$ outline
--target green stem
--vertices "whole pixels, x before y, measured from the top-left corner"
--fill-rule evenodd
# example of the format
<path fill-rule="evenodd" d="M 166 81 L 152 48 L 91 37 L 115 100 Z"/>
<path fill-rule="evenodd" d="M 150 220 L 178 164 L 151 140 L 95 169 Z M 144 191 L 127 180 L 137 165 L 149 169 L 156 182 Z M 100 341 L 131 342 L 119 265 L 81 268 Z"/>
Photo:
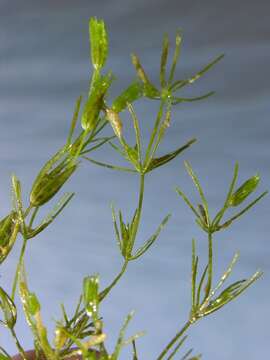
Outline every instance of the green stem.
<path fill-rule="evenodd" d="M 154 142 L 159 126 L 160 122 L 162 118 L 163 112 L 164 102 L 162 101 L 159 109 L 154 127 L 152 131 L 150 139 L 146 152 L 144 164 L 144 167 L 148 164 L 152 148 Z"/>
<path fill-rule="evenodd" d="M 144 190 L 145 178 L 145 174 L 140 174 L 140 185 L 139 196 L 137 212 L 136 217 L 133 228 L 132 229 L 131 239 L 132 249 L 133 247 L 137 233 L 139 226 L 141 217 L 143 200 L 144 196 Z"/>
<path fill-rule="evenodd" d="M 134 243 L 138 229 L 141 216 L 142 207 L 144 194 L 144 179 L 145 175 L 141 173 L 140 180 L 139 200 L 138 203 L 138 211 L 137 216 L 135 220 L 135 224 L 133 228 L 134 230 L 132 234 L 133 243 Z M 126 270 L 129 261 L 127 258 L 124 263 L 120 272 L 119 273 L 108 287 L 103 290 L 99 295 L 99 301 L 101 301 L 108 295 L 111 290 L 118 282 L 122 277 Z M 77 317 L 79 317 L 83 315 L 86 309 L 82 309 L 82 310 L 78 312 Z M 74 317 L 71 321 L 71 323 L 74 319 Z"/>
<path fill-rule="evenodd" d="M 97 121 L 95 126 L 91 132 L 89 137 L 82 146 L 80 154 L 81 156 L 84 152 L 85 147 L 92 142 L 101 130 L 106 126 L 108 122 L 107 123 L 106 119 L 104 115 L 103 117 L 101 117 L 100 121 Z M 101 127 L 97 128 L 99 124 L 100 126 Z M 102 122 L 103 120 L 103 124 Z M 101 122 L 101 126 L 100 124 Z M 82 136 L 81 134 L 80 136 Z"/>
<path fill-rule="evenodd" d="M 144 183 L 145 175 L 141 173 L 140 178 L 140 185 L 139 196 L 137 212 L 132 231 L 131 238 L 131 244 L 132 244 L 131 248 L 133 247 L 136 237 L 140 222 L 141 216 L 142 208 L 144 193 Z M 129 261 L 129 259 L 126 259 L 120 272 L 109 286 L 102 291 L 99 295 L 99 301 L 102 301 L 107 295 L 110 291 L 118 282 L 121 278 L 125 272 Z"/>
<path fill-rule="evenodd" d="M 15 274 L 13 282 L 11 299 L 14 301 L 17 285 L 19 272 L 25 252 L 26 249 L 27 239 L 25 232 L 23 232 L 23 243 L 20 254 L 19 261 L 17 265 Z M 39 207 L 35 208 L 34 212 L 30 220 L 30 224 L 29 226 L 30 228 L 32 224 L 36 215 L 38 208 Z M 28 216 L 32 208 L 31 203 L 24 213 L 24 219 Z"/>
<path fill-rule="evenodd" d="M 158 357 L 157 360 L 162 360 L 164 357 L 172 347 L 184 333 L 185 333 L 192 323 L 189 321 L 187 321 L 180 331 L 176 334 L 172 340 L 171 340 Z"/>
<path fill-rule="evenodd" d="M 35 208 L 32 215 L 28 226 L 30 230 L 32 226 L 36 216 L 39 209 L 39 206 L 35 207 Z"/>
<path fill-rule="evenodd" d="M 27 239 L 28 238 L 24 237 L 19 259 L 16 270 L 13 282 L 12 291 L 11 299 L 14 301 L 16 289 L 17 287 L 19 273 L 20 269 L 24 256 L 26 248 L 27 240 Z"/>
<path fill-rule="evenodd" d="M 26 218 L 29 214 L 32 208 L 32 207 L 31 203 L 25 211 L 24 214 L 24 218 Z"/>
<path fill-rule="evenodd" d="M 163 128 L 162 130 L 162 126 L 161 124 L 161 129 L 158 134 L 157 139 L 154 146 L 153 145 L 153 149 L 151 154 L 150 159 L 154 158 L 154 157 L 159 146 L 164 136 L 166 128 Z M 168 102 L 167 104 L 167 108 L 166 112 L 168 113 L 170 111 L 171 107 L 171 103 Z M 164 115 L 167 116 L 167 115 L 168 114 Z"/>
<path fill-rule="evenodd" d="M 213 240 L 212 233 L 210 232 L 208 232 L 208 268 L 207 266 L 208 274 L 208 280 L 206 288 L 205 298 L 207 298 L 211 290 L 212 284 L 213 266 Z"/>
<path fill-rule="evenodd" d="M 21 345 L 13 328 L 10 329 L 13 339 L 14 338 L 17 348 L 23 360 L 27 360 L 27 358 L 24 350 Z"/>
<path fill-rule="evenodd" d="M 116 277 L 109 286 L 102 291 L 99 295 L 99 301 L 101 301 L 107 296 L 110 291 L 117 283 L 121 278 L 125 272 L 128 264 L 128 260 L 127 259 L 124 263 L 122 268 L 118 275 Z"/>
<path fill-rule="evenodd" d="M 93 72 L 90 83 L 89 90 L 89 94 L 87 95 L 91 96 L 90 95 L 93 90 L 95 82 L 96 82 L 100 75 L 100 69 L 95 69 Z"/>

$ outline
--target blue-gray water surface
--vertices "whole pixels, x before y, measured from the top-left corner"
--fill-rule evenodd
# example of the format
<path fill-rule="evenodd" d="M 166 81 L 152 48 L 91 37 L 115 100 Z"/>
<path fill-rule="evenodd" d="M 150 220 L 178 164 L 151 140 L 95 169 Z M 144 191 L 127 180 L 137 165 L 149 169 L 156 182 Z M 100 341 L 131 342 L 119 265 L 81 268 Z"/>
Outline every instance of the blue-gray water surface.
<path fill-rule="evenodd" d="M 239 162 L 239 184 L 258 172 L 262 179 L 258 193 L 270 188 L 269 163 L 270 112 L 269 101 L 270 92 L 269 77 L 270 51 L 269 2 L 265 0 L 190 1 L 186 0 L 79 0 L 75 1 L 31 0 L 0 0 L 0 171 L 0 215 L 4 217 L 11 207 L 10 177 L 15 172 L 22 182 L 25 204 L 33 180 L 42 165 L 64 142 L 67 135 L 76 98 L 87 93 L 91 68 L 89 57 L 88 21 L 91 16 L 104 17 L 109 33 L 111 51 L 107 66 L 118 77 L 112 87 L 111 98 L 120 92 L 136 76 L 130 60 L 130 52 L 137 52 L 154 83 L 158 81 L 159 58 L 163 33 L 167 31 L 173 44 L 176 30 L 180 28 L 183 34 L 183 45 L 176 75 L 181 79 L 193 74 L 219 54 L 226 53 L 225 58 L 210 71 L 182 94 L 195 96 L 211 90 L 217 91 L 214 96 L 204 101 L 179 105 L 173 109 L 171 126 L 159 154 L 173 150 L 194 136 L 199 140 L 180 157 L 147 176 L 142 224 L 137 239 L 138 246 L 152 234 L 164 216 L 171 212 L 173 216 L 153 247 L 142 259 L 131 263 L 126 274 L 101 307 L 109 351 L 113 350 L 119 329 L 127 313 L 134 309 L 135 313 L 127 334 L 146 330 L 146 335 L 137 340 L 139 359 L 154 359 L 187 319 L 190 305 L 190 278 L 191 240 L 195 237 L 202 260 L 206 258 L 206 237 L 196 226 L 193 215 L 176 193 L 174 187 L 179 186 L 186 191 L 193 200 L 198 202 L 197 194 L 184 168 L 183 160 L 188 160 L 200 178 L 210 203 L 210 210 L 213 215 L 223 203 L 232 175 L 235 162 Z M 101 275 L 101 287 L 108 285 L 123 264 L 114 238 L 110 207 L 111 201 L 129 217 L 137 201 L 138 193 L 138 178 L 132 174 L 123 174 L 82 162 L 79 170 L 66 185 L 63 191 L 75 191 L 76 195 L 60 217 L 45 231 L 29 243 L 25 260 L 30 288 L 38 295 L 42 304 L 42 315 L 51 337 L 56 319 L 60 318 L 60 303 L 64 303 L 70 313 L 80 295 L 83 276 L 97 272 Z M 231 278 L 235 280 L 248 277 L 259 268 L 264 271 L 264 277 L 238 299 L 190 329 L 182 354 L 192 346 L 195 354 L 202 353 L 204 359 L 217 360 L 243 359 L 248 360 L 267 359 L 270 315 L 269 308 L 269 195 L 263 201 L 227 230 L 217 234 L 214 243 L 216 279 L 225 269 L 237 249 L 242 254 Z M 138 101 L 135 106 L 145 138 L 154 121 L 157 105 L 150 101 Z M 1 267 L 1 285 L 9 292 L 22 242 L 19 238 L 9 258 Z M 16 330 L 25 348 L 32 348 L 32 338 L 23 316 L 19 316 Z M 0 335 L 0 343 L 11 355 L 17 351 L 9 333 L 2 327 Z M 106 146 L 94 155 L 96 159 L 125 164 Z M 129 346 L 122 354 L 122 359 L 132 358 Z M 131 127 L 131 121 L 126 113 L 123 128 Z M 40 212 L 40 218 L 54 204 L 50 203 Z M 20 302 L 16 299 L 20 311 Z"/>

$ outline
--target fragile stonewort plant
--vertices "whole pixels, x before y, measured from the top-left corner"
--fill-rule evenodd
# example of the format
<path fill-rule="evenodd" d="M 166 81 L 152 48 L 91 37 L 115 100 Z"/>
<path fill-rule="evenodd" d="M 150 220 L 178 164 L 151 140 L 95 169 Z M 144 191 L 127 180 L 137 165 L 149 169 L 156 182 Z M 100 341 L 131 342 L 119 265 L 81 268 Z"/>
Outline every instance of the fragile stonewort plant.
<path fill-rule="evenodd" d="M 129 313 L 122 326 L 113 352 L 109 354 L 106 345 L 106 324 L 100 314 L 99 306 L 124 274 L 130 262 L 139 258 L 151 247 L 168 221 L 170 214 L 165 217 L 153 235 L 137 250 L 136 245 L 136 236 L 141 222 L 144 193 L 144 180 L 148 173 L 172 160 L 194 143 L 197 139 L 192 139 L 177 149 L 158 158 L 156 153 L 163 140 L 171 121 L 171 114 L 173 106 L 183 102 L 192 102 L 209 97 L 213 92 L 194 98 L 186 98 L 178 95 L 179 90 L 197 80 L 221 59 L 223 55 L 219 56 L 192 77 L 182 80 L 175 80 L 175 72 L 182 41 L 180 33 L 176 35 L 175 48 L 170 68 L 167 64 L 169 49 L 168 35 L 164 36 L 160 65 L 160 85 L 156 86 L 150 80 L 136 55 L 132 54 L 132 61 L 138 77 L 118 96 L 109 105 L 107 94 L 114 79 L 111 72 L 104 73 L 104 67 L 108 54 L 108 38 L 104 22 L 92 17 L 89 23 L 91 54 L 93 69 L 88 96 L 82 106 L 82 96 L 77 101 L 69 133 L 65 144 L 47 162 L 40 171 L 33 183 L 27 207 L 22 203 L 21 184 L 16 175 L 12 176 L 13 207 L 9 214 L 0 221 L 0 262 L 3 263 L 7 258 L 16 240 L 22 236 L 22 247 L 11 290 L 0 287 L 0 307 L 2 311 L 2 324 L 10 331 L 18 350 L 17 359 L 38 359 L 59 360 L 72 358 L 115 360 L 119 358 L 123 346 L 131 344 L 133 360 L 139 359 L 136 342 L 140 332 L 125 340 L 125 331 L 134 313 Z M 62 319 L 56 322 L 53 344 L 49 342 L 46 328 L 43 323 L 41 315 L 41 306 L 36 295 L 28 288 L 24 262 L 24 255 L 29 242 L 52 223 L 73 197 L 73 193 L 65 194 L 40 224 L 35 225 L 36 215 L 43 205 L 52 200 L 70 177 L 77 171 L 82 160 L 115 170 L 137 173 L 140 179 L 138 203 L 130 220 L 126 220 L 121 209 L 117 213 L 112 206 L 112 215 L 116 241 L 123 259 L 123 266 L 119 273 L 105 289 L 99 289 L 99 275 L 86 276 L 83 280 L 81 294 L 73 314 L 68 314 L 62 304 Z M 216 233 L 225 229 L 254 206 L 268 192 L 264 192 L 239 211 L 241 204 L 255 191 L 260 179 L 258 175 L 253 176 L 236 189 L 238 173 L 238 164 L 235 165 L 233 176 L 224 203 L 214 217 L 210 216 L 209 205 L 197 176 L 189 163 L 185 161 L 185 167 L 198 193 L 200 200 L 198 205 L 194 205 L 179 187 L 177 192 L 194 214 L 196 223 L 207 236 L 208 257 L 202 269 L 199 269 L 199 256 L 196 250 L 196 241 L 192 240 L 191 275 L 191 308 L 184 325 L 164 347 L 160 354 L 156 356 L 156 360 L 173 359 L 187 338 L 186 331 L 200 319 L 215 312 L 237 297 L 263 274 L 258 271 L 247 279 L 242 279 L 224 287 L 224 283 L 228 279 L 239 256 L 235 254 L 227 269 L 221 276 L 217 284 L 213 284 L 213 256 L 213 238 Z M 159 101 L 159 108 L 151 134 L 146 146 L 142 146 L 140 124 L 132 104 L 141 98 Z M 33 335 L 33 351 L 25 351 L 16 331 L 17 310 L 15 304 L 15 296 L 18 290 L 25 316 Z M 118 166 L 95 160 L 88 154 L 107 144 L 128 162 L 130 166 Z M 125 124 L 122 120 L 124 110 L 128 110 L 134 129 L 135 146 L 129 144 L 124 135 Z M 102 131 L 109 123 L 113 131 L 112 136 L 101 136 Z M 1 345 L 0 360 L 7 360 L 12 358 Z M 190 349 L 181 359 L 200 359 L 201 355 L 192 356 Z M 79 118 L 82 127 L 77 138 L 75 132 Z M 224 220 L 227 210 L 233 210 L 237 213 Z"/>

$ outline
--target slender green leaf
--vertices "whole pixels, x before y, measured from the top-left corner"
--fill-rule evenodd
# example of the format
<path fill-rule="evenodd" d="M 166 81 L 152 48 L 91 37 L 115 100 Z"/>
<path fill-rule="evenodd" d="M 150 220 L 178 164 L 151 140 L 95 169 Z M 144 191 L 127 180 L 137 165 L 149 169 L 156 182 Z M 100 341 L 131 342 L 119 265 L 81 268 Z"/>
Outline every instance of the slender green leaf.
<path fill-rule="evenodd" d="M 19 221 L 21 226 L 21 230 L 23 234 L 26 234 L 26 232 L 24 220 L 23 208 L 21 190 L 21 184 L 19 180 L 14 173 L 12 176 L 12 192 L 13 204 L 14 212 L 18 213 L 17 214 L 18 221 Z"/>
<path fill-rule="evenodd" d="M 229 206 L 233 206 L 234 207 L 240 205 L 248 196 L 254 192 L 257 187 L 259 183 L 260 179 L 259 175 L 258 174 L 245 181 L 231 196 L 229 202 Z"/>
<path fill-rule="evenodd" d="M 180 340 L 172 352 L 167 359 L 168 360 L 172 360 L 175 356 L 178 351 L 183 344 L 187 338 L 189 336 L 185 335 L 184 337 L 180 339 Z"/>
<path fill-rule="evenodd" d="M 111 360 L 117 360 L 124 345 L 125 340 L 124 339 L 125 333 L 128 325 L 134 315 L 134 311 L 131 311 L 126 318 L 122 327 L 120 330 L 117 342 L 113 353 L 111 356 Z"/>
<path fill-rule="evenodd" d="M 190 351 L 189 349 L 181 359 L 182 360 L 188 360 L 189 355 L 192 353 L 193 349 L 190 349 Z"/>
<path fill-rule="evenodd" d="M 206 278 L 206 276 L 208 269 L 208 265 L 206 265 L 201 277 L 198 287 L 197 291 L 196 302 L 196 306 L 199 306 L 201 301 L 200 298 L 201 300 L 201 290 L 204 282 Z"/>
<path fill-rule="evenodd" d="M 121 150 L 121 148 L 113 143 L 109 141 L 109 145 L 117 152 L 122 156 L 125 157 L 125 152 Z"/>
<path fill-rule="evenodd" d="M 138 118 L 137 117 L 135 112 L 131 104 L 127 104 L 127 106 L 133 120 L 133 123 L 136 137 L 137 153 L 137 158 L 140 164 L 141 164 L 142 150 L 141 139 L 141 135 Z"/>
<path fill-rule="evenodd" d="M 201 215 L 202 221 L 203 223 L 207 225 L 208 221 L 206 213 L 206 209 L 205 208 L 202 204 L 198 204 L 198 209 Z"/>
<path fill-rule="evenodd" d="M 27 234 L 27 238 L 29 239 L 34 237 L 41 232 L 51 224 L 54 220 L 63 210 L 67 205 L 75 194 L 76 193 L 65 193 L 54 207 L 47 215 L 43 220 L 40 225 L 39 225 L 34 229 L 29 229 Z"/>
<path fill-rule="evenodd" d="M 125 150 L 125 158 L 133 165 L 135 169 L 139 172 L 142 170 L 138 161 L 139 159 L 138 155 L 138 151 L 137 144 L 133 147 L 128 144 L 122 139 L 122 144 Z"/>
<path fill-rule="evenodd" d="M 119 211 L 119 219 L 121 235 L 121 250 L 122 254 L 125 259 L 129 259 L 130 255 L 132 251 L 133 246 L 131 234 L 134 223 L 135 217 L 136 219 L 137 210 L 136 210 L 132 221 L 130 226 L 129 223 L 125 224 L 123 218 L 122 213 L 123 212 Z"/>
<path fill-rule="evenodd" d="M 162 102 L 161 100 L 158 112 L 156 118 L 154 126 L 151 133 L 149 142 L 147 146 L 145 157 L 144 168 L 146 169 L 148 166 L 151 159 L 152 148 L 156 138 L 160 124 L 160 123 L 162 120 L 164 109 L 165 104 L 163 100 Z"/>
<path fill-rule="evenodd" d="M 186 80 L 180 80 L 176 82 L 171 86 L 171 90 L 174 91 L 175 91 L 181 88 L 186 85 L 191 84 L 198 79 L 209 70 L 218 62 L 224 57 L 224 53 L 216 58 L 202 69 L 198 72 L 192 77 Z"/>
<path fill-rule="evenodd" d="M 234 173 L 233 176 L 229 189 L 226 199 L 222 208 L 217 214 L 213 220 L 213 227 L 215 228 L 219 223 L 223 216 L 229 205 L 229 202 L 235 186 L 237 179 L 238 175 L 238 171 L 239 167 L 238 163 L 236 162 L 234 169 Z"/>
<path fill-rule="evenodd" d="M 184 163 L 187 171 L 194 183 L 198 191 L 200 196 L 206 213 L 207 223 L 208 224 L 210 223 L 209 220 L 208 204 L 203 192 L 203 191 L 198 179 L 191 166 L 186 160 Z"/>
<path fill-rule="evenodd" d="M 176 191 L 183 199 L 193 212 L 196 216 L 197 217 L 200 219 L 201 219 L 200 215 L 196 209 L 192 204 L 185 194 L 178 188 L 176 188 Z"/>
<path fill-rule="evenodd" d="M 182 102 L 192 102 L 202 100 L 207 98 L 215 94 L 214 90 L 203 95 L 196 97 L 191 98 L 177 97 L 173 97 L 172 100 L 172 105 L 174 105 L 178 104 Z"/>
<path fill-rule="evenodd" d="M 217 285 L 210 293 L 210 297 L 214 296 L 214 295 L 218 290 L 224 283 L 230 275 L 235 265 L 238 260 L 239 256 L 239 252 L 236 252 L 227 269 L 223 274 L 220 280 Z"/>
<path fill-rule="evenodd" d="M 170 104 L 172 103 L 169 103 L 169 105 L 167 108 L 167 109 L 164 120 L 163 121 L 160 126 L 158 137 L 158 138 L 154 147 L 154 149 L 152 153 L 152 155 L 153 157 L 159 145 L 163 139 L 167 129 L 169 128 L 171 121 L 171 108 Z"/>
<path fill-rule="evenodd" d="M 69 321 L 68 317 L 64 304 L 60 304 L 61 309 L 65 323 L 68 323 Z"/>
<path fill-rule="evenodd" d="M 181 35 L 179 30 L 176 35 L 175 44 L 175 50 L 174 54 L 171 68 L 169 78 L 168 84 L 169 83 L 170 85 L 173 80 L 176 66 L 179 58 L 180 52 L 180 48 L 182 40 Z"/>
<path fill-rule="evenodd" d="M 209 303 L 208 307 L 204 310 L 203 311 L 204 316 L 212 313 L 216 311 L 231 301 L 235 299 L 250 286 L 263 275 L 261 271 L 257 271 L 253 276 L 246 280 L 241 280 L 236 282 L 232 284 L 228 287 L 215 299 Z"/>
<path fill-rule="evenodd" d="M 92 147 L 80 152 L 80 155 L 85 155 L 83 154 L 89 153 L 96 150 L 108 142 L 116 137 L 114 134 L 113 136 L 112 136 L 105 138 L 101 139 L 101 140 L 97 145 L 93 146 Z"/>
<path fill-rule="evenodd" d="M 198 260 L 198 256 L 196 256 L 196 246 L 195 239 L 193 239 L 192 242 L 192 260 L 191 279 L 191 294 L 192 312 L 196 311 L 195 310 L 196 304 L 195 302 L 196 292 L 196 282 L 197 276 Z"/>
<path fill-rule="evenodd" d="M 268 191 L 265 191 L 258 197 L 243 209 L 224 223 L 219 226 L 218 229 L 222 229 L 227 227 L 234 221 L 240 217 L 250 209 L 266 195 L 268 194 Z"/>
<path fill-rule="evenodd" d="M 143 88 L 142 84 L 137 81 L 134 81 L 114 100 L 112 105 L 112 109 L 118 113 L 126 109 L 127 105 L 132 103 L 137 100 L 143 96 Z"/>
<path fill-rule="evenodd" d="M 163 40 L 163 44 L 161 57 L 160 68 L 160 81 L 161 87 L 165 87 L 166 83 L 166 66 L 168 57 L 169 45 L 169 41 L 168 36 L 169 35 L 165 34 Z"/>
<path fill-rule="evenodd" d="M 143 68 L 137 55 L 133 54 L 131 54 L 131 59 L 136 71 L 138 76 L 143 83 L 149 85 L 147 84 L 151 84 Z"/>
<path fill-rule="evenodd" d="M 97 126 L 93 129 L 90 139 L 95 138 L 104 128 L 108 123 L 106 118 L 105 117 L 104 115 L 103 117 L 101 117 L 97 123 Z"/>
<path fill-rule="evenodd" d="M 115 211 L 113 205 L 111 205 L 112 215 L 113 223 L 116 236 L 117 243 L 121 252 L 122 252 L 122 245 L 119 231 L 116 219 L 116 216 Z"/>
<path fill-rule="evenodd" d="M 138 249 L 134 255 L 130 257 L 130 260 L 134 260 L 138 258 L 144 254 L 152 245 L 157 239 L 164 226 L 165 226 L 171 216 L 171 214 L 168 214 L 163 220 L 154 234 L 146 241 L 144 245 Z"/>
<path fill-rule="evenodd" d="M 123 345 L 126 346 L 132 343 L 139 338 L 145 335 L 145 332 L 141 331 L 142 332 L 137 332 L 137 333 L 131 336 L 127 339 L 123 341 Z"/>
<path fill-rule="evenodd" d="M 195 142 L 196 142 L 196 139 L 193 139 L 189 141 L 184 145 L 176 150 L 161 157 L 157 158 L 153 158 L 150 162 L 149 166 L 147 167 L 146 172 L 152 171 L 152 170 L 161 166 L 167 163 L 172 160 L 181 153 L 189 147 Z"/>
<path fill-rule="evenodd" d="M 138 76 L 144 85 L 144 95 L 150 98 L 160 97 L 160 93 L 159 92 L 156 88 L 150 81 L 143 68 L 137 55 L 133 54 L 131 56 L 132 62 L 134 66 Z"/>
<path fill-rule="evenodd" d="M 132 341 L 133 355 L 133 360 L 139 360 L 138 357 L 136 346 L 135 340 Z"/>
<path fill-rule="evenodd" d="M 120 166 L 113 165 L 101 162 L 85 156 L 83 156 L 83 158 L 97 165 L 111 169 L 120 171 L 136 173 L 136 170 L 133 169 Z"/>
<path fill-rule="evenodd" d="M 80 96 L 77 100 L 73 116 L 69 133 L 67 141 L 67 143 L 68 147 L 71 143 L 72 138 L 74 131 L 75 130 L 78 119 L 80 109 L 82 98 L 82 96 Z"/>
<path fill-rule="evenodd" d="M 155 156 L 157 150 L 160 144 L 163 139 L 167 129 L 170 125 L 171 117 L 171 104 L 169 103 L 168 102 L 165 117 L 161 124 L 160 125 L 157 135 L 157 138 L 153 147 L 150 157 L 148 161 L 146 161 L 147 157 L 145 160 L 145 164 L 147 164 L 143 167 L 147 168 L 151 162 L 151 161 Z M 156 131 L 156 130 L 157 129 L 153 130 Z"/>
<path fill-rule="evenodd" d="M 12 358 L 3 347 L 0 346 L 0 360 L 12 360 Z"/>

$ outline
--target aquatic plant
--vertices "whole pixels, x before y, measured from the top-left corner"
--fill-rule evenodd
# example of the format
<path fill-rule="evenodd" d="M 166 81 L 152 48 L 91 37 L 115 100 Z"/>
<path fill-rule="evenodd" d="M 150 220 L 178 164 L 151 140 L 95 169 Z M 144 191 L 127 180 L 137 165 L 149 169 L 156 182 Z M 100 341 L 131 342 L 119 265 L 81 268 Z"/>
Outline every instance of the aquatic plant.
<path fill-rule="evenodd" d="M 168 35 L 164 36 L 160 61 L 160 84 L 154 84 L 144 69 L 138 56 L 132 53 L 131 59 L 135 69 L 136 77 L 133 82 L 111 101 L 107 98 L 112 83 L 115 79 L 112 73 L 104 70 L 109 51 L 107 30 L 103 21 L 92 17 L 89 24 L 92 70 L 89 92 L 84 100 L 81 95 L 77 101 L 66 141 L 44 165 L 34 180 L 28 199 L 29 204 L 23 204 L 21 182 L 14 174 L 11 178 L 13 199 L 11 211 L 0 222 L 0 263 L 6 261 L 16 241 L 22 238 L 22 246 L 11 289 L 0 288 L 0 307 L 2 311 L 2 323 L 12 335 L 21 358 L 26 360 L 30 354 L 24 349 L 16 330 L 17 312 L 15 297 L 17 293 L 21 299 L 26 320 L 32 331 L 36 359 L 60 360 L 68 358 L 73 355 L 80 356 L 84 359 L 108 359 L 117 360 L 124 346 L 131 344 L 133 360 L 140 359 L 136 341 L 142 334 L 138 333 L 126 340 L 125 331 L 134 313 L 128 314 L 122 326 L 113 352 L 109 354 L 106 345 L 106 320 L 101 317 L 100 304 L 111 292 L 125 273 L 129 264 L 144 255 L 156 241 L 169 220 L 170 215 L 166 215 L 152 235 L 138 248 L 136 244 L 136 237 L 143 217 L 142 212 L 144 200 L 145 176 L 170 162 L 187 150 L 197 139 L 191 139 L 170 152 L 161 156 L 157 156 L 157 151 L 161 146 L 172 120 L 173 107 L 184 102 L 200 101 L 213 95 L 212 91 L 205 94 L 189 98 L 181 96 L 180 90 L 198 80 L 218 62 L 222 59 L 223 55 L 218 56 L 194 75 L 186 79 L 175 80 L 176 67 L 180 54 L 182 35 L 177 31 L 171 65 L 167 64 L 170 50 Z M 106 288 L 100 289 L 98 274 L 83 277 L 82 291 L 73 314 L 69 314 L 61 303 L 62 318 L 55 322 L 54 342 L 50 343 L 41 314 L 41 305 L 36 294 L 29 289 L 26 276 L 24 255 L 32 240 L 52 224 L 63 211 L 67 205 L 72 206 L 73 193 L 64 194 L 45 218 L 40 223 L 35 224 L 37 214 L 45 204 L 53 201 L 70 178 L 75 176 L 83 161 L 116 171 L 127 172 L 139 176 L 138 202 L 134 207 L 133 215 L 129 220 L 122 209 L 117 211 L 112 205 L 112 218 L 116 242 L 123 260 L 123 265 L 118 274 Z M 199 320 L 215 312 L 239 296 L 263 274 L 259 270 L 246 279 L 242 279 L 224 286 L 232 272 L 240 254 L 235 254 L 217 283 L 212 280 L 216 270 L 213 264 L 213 259 L 216 255 L 213 249 L 213 238 L 221 231 L 225 230 L 241 217 L 266 195 L 266 191 L 245 205 L 247 199 L 255 192 L 260 180 L 259 175 L 253 176 L 237 187 L 238 171 L 238 163 L 235 164 L 232 178 L 224 202 L 215 216 L 210 215 L 211 206 L 208 202 L 198 177 L 189 162 L 185 161 L 185 167 L 194 185 L 200 199 L 198 205 L 188 198 L 180 187 L 176 189 L 177 193 L 190 209 L 195 217 L 195 221 L 205 235 L 208 252 L 208 258 L 203 260 L 196 250 L 196 241 L 192 239 L 191 272 L 191 299 L 190 312 L 184 325 L 164 347 L 160 354 L 152 356 L 158 360 L 173 359 L 185 343 L 187 330 Z M 149 138 L 144 140 L 141 133 L 141 123 L 136 114 L 133 103 L 142 98 L 158 102 L 159 106 Z M 122 166 L 97 160 L 91 155 L 104 145 L 122 157 L 127 164 Z M 122 119 L 129 115 L 134 132 L 134 144 L 130 144 L 125 135 L 128 122 Z M 5 360 L 12 358 L 2 345 L 0 359 Z M 189 349 L 181 359 L 199 359 L 201 355 L 192 356 Z M 111 125 L 112 132 L 110 136 L 102 135 L 104 128 Z M 236 210 L 234 214 L 227 217 L 228 211 Z M 79 135 L 74 135 L 80 127 Z"/>

